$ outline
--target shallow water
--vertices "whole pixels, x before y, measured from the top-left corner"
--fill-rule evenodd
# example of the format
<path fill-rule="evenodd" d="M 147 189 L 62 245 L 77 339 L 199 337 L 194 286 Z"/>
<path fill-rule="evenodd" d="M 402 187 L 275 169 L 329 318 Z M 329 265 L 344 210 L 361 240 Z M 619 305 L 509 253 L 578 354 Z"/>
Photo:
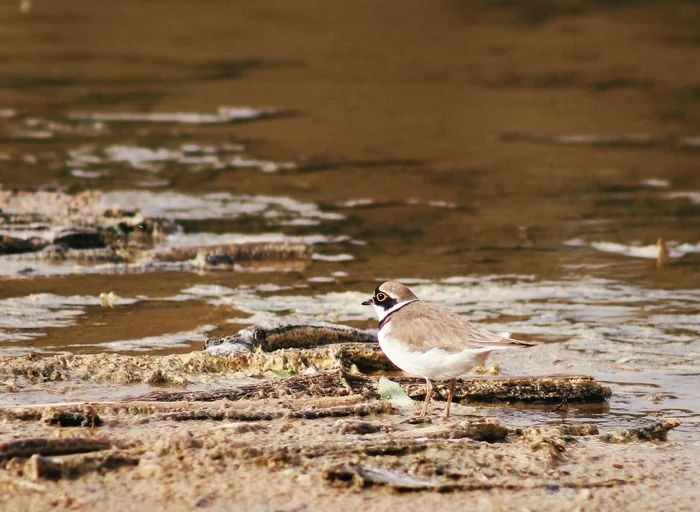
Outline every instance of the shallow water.
<path fill-rule="evenodd" d="M 311 265 L 301 270 L 207 271 L 175 265 L 92 265 L 0 256 L 0 354 L 80 352 L 166 353 L 199 350 L 207 336 L 224 334 L 272 316 L 293 316 L 373 327 L 372 311 L 359 305 L 382 279 L 403 280 L 423 299 L 443 304 L 493 328 L 546 343 L 527 359 L 505 353 L 497 358 L 504 374 L 565 372 L 588 373 L 614 385 L 609 418 L 680 416 L 688 433 L 700 423 L 700 272 L 700 183 L 697 179 L 700 71 L 695 65 L 700 37 L 700 10 L 688 1 L 657 6 L 635 2 L 564 3 L 544 11 L 532 3 L 375 5 L 370 17 L 360 5 L 312 3 L 294 8 L 272 0 L 244 7 L 215 0 L 202 9 L 180 1 L 167 2 L 168 24 L 163 23 L 164 2 L 99 6 L 78 0 L 54 5 L 36 3 L 25 14 L 13 3 L 0 7 L 0 37 L 6 58 L 0 73 L 0 184 L 3 188 L 56 186 L 94 190 L 94 201 L 67 215 L 65 205 L 39 200 L 33 209 L 71 222 L 108 207 L 139 208 L 144 215 L 174 218 L 184 229 L 160 240 L 160 248 L 252 241 L 287 241 L 311 245 Z M 46 237 L 67 225 L 0 226 L 0 234 Z M 671 262 L 656 269 L 659 237 L 668 243 Z M 18 208 L 10 196 L 3 196 L 2 211 Z"/>

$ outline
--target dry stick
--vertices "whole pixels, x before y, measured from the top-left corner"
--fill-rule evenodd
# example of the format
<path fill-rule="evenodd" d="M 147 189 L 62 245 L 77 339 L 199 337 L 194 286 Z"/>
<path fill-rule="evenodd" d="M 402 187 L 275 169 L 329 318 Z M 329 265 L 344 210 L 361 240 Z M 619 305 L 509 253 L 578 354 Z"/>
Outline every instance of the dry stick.
<path fill-rule="evenodd" d="M 228 420 L 252 422 L 257 421 L 270 421 L 281 417 L 307 419 L 314 419 L 330 417 L 366 416 L 373 414 L 395 413 L 395 409 L 389 403 L 382 401 L 371 401 L 358 404 L 290 410 L 243 410 L 239 408 L 221 408 L 218 404 L 184 403 L 185 407 L 194 407 L 190 409 L 183 409 L 183 402 L 108 402 L 87 404 L 82 402 L 55 404 L 47 404 L 8 408 L 0 411 L 0 417 L 7 420 L 34 421 L 45 420 L 60 415 L 70 415 L 77 410 L 83 410 L 88 404 L 95 415 L 97 413 L 108 415 L 123 412 L 134 414 L 148 414 L 152 421 L 166 420 L 181 421 L 219 421 Z"/>
<path fill-rule="evenodd" d="M 94 453 L 48 457 L 35 454 L 29 460 L 24 470 L 32 479 L 37 480 L 41 478 L 50 479 L 75 478 L 86 473 L 103 470 L 110 470 L 125 466 L 134 466 L 138 465 L 140 458 L 127 453 L 109 452 Z"/>
<path fill-rule="evenodd" d="M 16 457 L 29 457 L 35 454 L 44 455 L 58 455 L 91 452 L 102 450 L 110 448 L 112 443 L 108 440 L 96 439 L 68 438 L 32 438 L 7 442 L 0 445 L 0 461 L 7 460 Z"/>
<path fill-rule="evenodd" d="M 526 483 L 504 482 L 470 482 L 466 483 L 454 482 L 436 482 L 417 478 L 405 473 L 363 466 L 358 464 L 345 464 L 325 469 L 322 477 L 329 481 L 340 481 L 346 483 L 359 481 L 362 486 L 373 485 L 385 485 L 399 491 L 430 491 L 445 492 L 501 489 L 514 490 L 529 490 L 543 488 L 559 487 L 576 489 L 613 487 L 621 485 L 637 484 L 649 477 L 641 477 L 634 480 L 614 478 L 590 482 L 582 482 L 574 481 L 558 483 Z"/>
<path fill-rule="evenodd" d="M 13 485 L 13 486 L 27 490 L 30 490 L 43 493 L 48 491 L 48 488 L 46 486 L 35 483 L 31 481 L 19 478 L 10 478 L 7 477 L 0 479 L 0 485 L 7 484 Z"/>
<path fill-rule="evenodd" d="M 349 374 L 340 369 L 311 376 L 301 376 L 279 379 L 208 392 L 155 392 L 117 402 L 42 404 L 0 409 L 0 417 L 12 420 L 35 420 L 47 419 L 47 411 L 56 414 L 84 411 L 88 404 L 93 414 L 123 412 L 152 414 L 170 413 L 174 415 L 163 418 L 183 421 L 200 419 L 252 421 L 273 419 L 285 414 L 278 411 L 216 411 L 200 409 L 189 411 L 181 409 L 183 401 L 190 404 L 223 400 L 236 401 L 281 398 L 359 396 L 369 400 L 380 399 L 376 378 Z M 604 403 L 611 393 L 609 387 L 601 385 L 590 376 L 553 375 L 541 377 L 495 377 L 473 378 L 457 381 L 454 402 L 559 403 L 565 395 L 569 403 Z M 396 378 L 412 399 L 421 400 L 425 397 L 425 388 L 422 379 Z M 435 394 L 443 400 L 446 394 L 445 385 L 437 385 Z M 293 413 L 307 415 L 301 417 L 323 416 L 318 410 L 313 413 Z M 173 410 L 173 403 L 177 403 L 178 410 Z M 326 413 L 341 416 L 346 413 Z"/>
<path fill-rule="evenodd" d="M 445 446 L 446 442 L 454 448 L 454 443 L 478 441 L 494 442 L 503 441 L 510 430 L 495 419 L 478 419 L 467 422 L 452 423 L 422 428 L 404 432 L 394 432 L 377 436 L 362 442 L 345 440 L 337 441 L 329 440 L 323 443 L 292 443 L 269 447 L 261 447 L 252 457 L 248 449 L 237 456 L 241 459 L 247 459 L 254 463 L 258 461 L 262 463 L 292 453 L 301 458 L 312 459 L 322 457 L 333 457 L 360 454 L 370 456 L 399 456 L 423 452 L 432 447 Z"/>
<path fill-rule="evenodd" d="M 297 411 L 293 411 L 288 414 L 289 418 L 312 419 L 331 417 L 364 416 L 375 414 L 393 413 L 398 412 L 388 402 L 375 402 L 348 406 L 342 406 L 314 409 L 306 409 Z"/>
<path fill-rule="evenodd" d="M 216 409 L 212 410 L 201 409 L 194 411 L 182 411 L 167 413 L 153 417 L 153 421 L 161 420 L 186 421 L 215 421 L 232 420 L 242 422 L 270 421 L 284 416 L 284 413 L 279 411 L 275 412 L 261 411 L 232 411 Z"/>

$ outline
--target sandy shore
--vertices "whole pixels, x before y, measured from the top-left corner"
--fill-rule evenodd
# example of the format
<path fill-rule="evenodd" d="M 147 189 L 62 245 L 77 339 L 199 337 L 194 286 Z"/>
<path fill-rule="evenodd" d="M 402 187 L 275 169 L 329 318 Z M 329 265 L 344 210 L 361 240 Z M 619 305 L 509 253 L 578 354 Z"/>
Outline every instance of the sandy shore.
<path fill-rule="evenodd" d="M 668 432 L 680 424 L 673 418 L 648 421 L 645 428 L 611 430 L 599 427 L 594 420 L 577 421 L 576 416 L 595 416 L 592 405 L 577 405 L 574 393 L 564 415 L 552 412 L 552 405 L 523 404 L 514 409 L 509 421 L 490 418 L 495 411 L 512 408 L 507 397 L 489 407 L 467 402 L 459 389 L 451 420 L 443 421 L 438 401 L 425 421 L 416 417 L 421 401 L 379 397 L 377 380 L 336 369 L 309 376 L 249 380 L 247 385 L 196 393 L 164 390 L 113 400 L 70 401 L 85 394 L 86 385 L 114 385 L 106 372 L 86 381 L 92 367 L 125 367 L 134 384 L 139 378 L 147 382 L 155 371 L 170 383 L 241 377 L 246 372 L 231 373 L 237 362 L 203 355 L 156 356 L 143 359 L 147 369 L 137 370 L 136 357 L 99 355 L 68 358 L 4 360 L 0 368 L 5 378 L 14 374 L 17 383 L 36 397 L 61 384 L 67 402 L 0 408 L 0 469 L 1 504 L 9 509 L 55 506 L 71 509 L 142 510 L 145 506 L 181 510 L 202 507 L 214 510 L 309 510 L 404 507 L 408 510 L 454 507 L 545 510 L 660 509 L 693 510 L 698 504 L 698 492 L 686 482 L 698 477 L 697 445 L 669 440 Z M 410 395 L 420 399 L 421 383 L 403 385 Z M 510 395 L 515 402 L 523 391 L 511 386 Z M 541 393 L 547 386 L 533 385 L 532 392 Z M 436 400 L 445 400 L 444 389 L 439 389 Z M 279 358 L 269 357 L 270 368 Z M 248 368 L 249 375 L 261 374 Z"/>

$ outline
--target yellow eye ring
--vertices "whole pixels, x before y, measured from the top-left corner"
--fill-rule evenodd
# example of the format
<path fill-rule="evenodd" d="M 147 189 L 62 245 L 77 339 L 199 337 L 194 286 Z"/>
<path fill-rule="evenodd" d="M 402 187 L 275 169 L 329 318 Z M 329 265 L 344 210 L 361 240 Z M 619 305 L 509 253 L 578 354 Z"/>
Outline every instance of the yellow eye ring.
<path fill-rule="evenodd" d="M 382 302 L 386 300 L 387 299 L 387 295 L 384 293 L 380 292 L 376 294 L 376 298 L 378 302 Z"/>

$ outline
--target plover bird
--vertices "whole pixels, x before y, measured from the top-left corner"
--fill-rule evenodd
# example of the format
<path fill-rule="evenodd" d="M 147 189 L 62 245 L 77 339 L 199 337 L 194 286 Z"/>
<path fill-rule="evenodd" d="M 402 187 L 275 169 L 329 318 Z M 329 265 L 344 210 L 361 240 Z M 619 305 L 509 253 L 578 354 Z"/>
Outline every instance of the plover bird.
<path fill-rule="evenodd" d="M 376 288 L 373 296 L 361 304 L 373 306 L 379 319 L 378 336 L 380 347 L 391 362 L 408 374 L 424 377 L 426 381 L 426 397 L 420 417 L 425 417 L 433 389 L 432 380 L 450 380 L 449 391 L 443 418 L 448 418 L 457 378 L 471 369 L 484 363 L 491 351 L 504 349 L 530 347 L 538 344 L 508 338 L 475 325 L 447 308 L 420 301 L 408 287 L 396 282 L 385 282 Z"/>

